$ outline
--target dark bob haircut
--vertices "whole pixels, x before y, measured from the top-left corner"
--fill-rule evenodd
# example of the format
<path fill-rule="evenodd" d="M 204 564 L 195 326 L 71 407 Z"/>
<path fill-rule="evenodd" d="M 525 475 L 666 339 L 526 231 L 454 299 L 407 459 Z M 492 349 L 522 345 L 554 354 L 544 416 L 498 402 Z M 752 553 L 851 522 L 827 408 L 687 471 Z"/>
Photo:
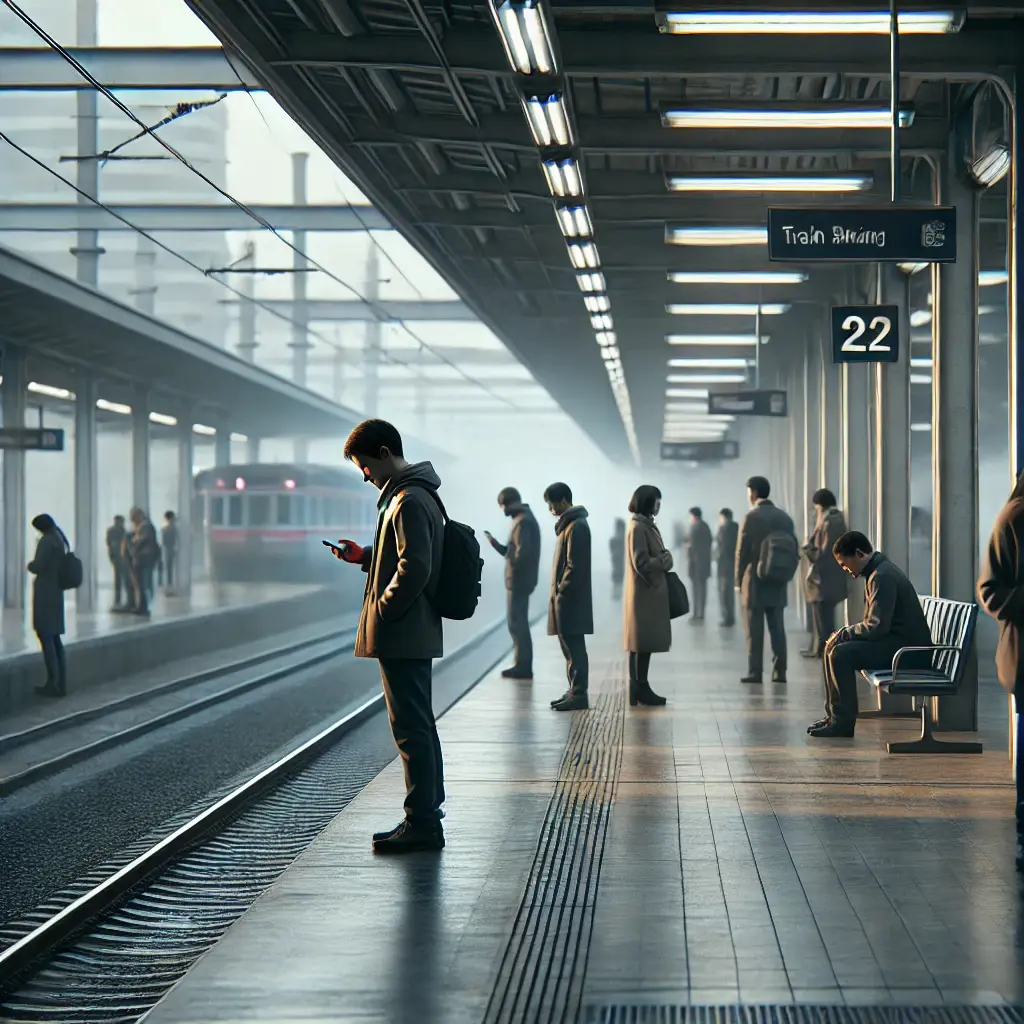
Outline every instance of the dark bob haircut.
<path fill-rule="evenodd" d="M 733 520 L 733 512 L 731 508 L 724 507 L 719 510 L 719 515 L 728 520 Z"/>
<path fill-rule="evenodd" d="M 571 488 L 565 482 L 557 482 L 548 486 L 543 494 L 543 498 L 546 503 L 558 504 L 564 501 L 571 503 L 573 499 Z"/>
<path fill-rule="evenodd" d="M 832 549 L 832 554 L 849 557 L 859 553 L 869 555 L 873 553 L 874 549 L 868 538 L 862 533 L 858 531 L 850 531 L 839 537 L 835 542 Z"/>
<path fill-rule="evenodd" d="M 32 519 L 31 524 L 33 528 L 42 533 L 56 529 L 56 523 L 49 514 L 44 513 L 36 516 Z"/>
<path fill-rule="evenodd" d="M 386 448 L 392 456 L 404 457 L 402 438 L 396 427 L 383 419 L 369 419 L 361 422 L 349 434 L 344 447 L 344 457 L 349 460 L 354 456 L 361 456 L 369 458 L 380 458 L 381 449 Z"/>
<path fill-rule="evenodd" d="M 498 495 L 497 501 L 499 505 L 504 506 L 516 505 L 521 503 L 521 494 L 515 487 L 506 487 L 501 490 Z"/>
<path fill-rule="evenodd" d="M 835 494 L 830 490 L 826 488 L 821 488 L 812 495 L 812 505 L 826 509 L 834 507 L 838 504 Z"/>
<path fill-rule="evenodd" d="M 702 518 L 702 508 L 694 506 L 696 507 L 692 507 L 688 510 L 690 515 L 695 517 L 699 519 Z"/>
<path fill-rule="evenodd" d="M 769 481 L 764 476 L 753 476 L 747 480 L 746 487 L 753 492 L 754 496 L 759 499 L 766 499 L 770 496 L 771 487 Z"/>
<path fill-rule="evenodd" d="M 654 515 L 655 503 L 661 499 L 662 495 L 659 489 L 652 485 L 642 485 L 634 492 L 627 509 L 632 513 L 650 517 Z"/>

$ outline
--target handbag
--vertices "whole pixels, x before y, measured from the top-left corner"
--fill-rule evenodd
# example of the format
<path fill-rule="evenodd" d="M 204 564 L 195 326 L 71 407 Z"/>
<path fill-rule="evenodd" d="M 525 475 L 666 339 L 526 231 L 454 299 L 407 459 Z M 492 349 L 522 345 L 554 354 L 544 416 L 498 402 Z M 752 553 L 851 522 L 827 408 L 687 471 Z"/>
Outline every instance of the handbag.
<path fill-rule="evenodd" d="M 688 596 L 686 588 L 678 574 L 670 570 L 666 575 L 670 620 L 687 615 L 690 609 Z"/>

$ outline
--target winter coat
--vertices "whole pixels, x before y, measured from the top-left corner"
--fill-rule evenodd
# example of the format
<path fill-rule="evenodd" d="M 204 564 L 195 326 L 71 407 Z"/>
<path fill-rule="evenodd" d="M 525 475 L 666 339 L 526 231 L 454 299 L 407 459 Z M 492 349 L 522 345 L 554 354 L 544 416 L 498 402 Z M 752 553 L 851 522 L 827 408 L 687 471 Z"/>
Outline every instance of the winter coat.
<path fill-rule="evenodd" d="M 160 550 L 157 540 L 156 530 L 148 518 L 143 518 L 134 528 L 134 532 L 126 534 L 126 553 L 128 561 L 133 565 L 142 568 L 148 568 L 156 565 L 160 557 Z"/>
<path fill-rule="evenodd" d="M 688 574 L 692 580 L 705 580 L 711 577 L 712 547 L 712 536 L 709 525 L 701 519 L 691 524 L 687 540 Z"/>
<path fill-rule="evenodd" d="M 378 514 L 373 545 L 364 555 L 363 568 L 368 575 L 354 649 L 355 657 L 389 659 L 434 659 L 443 656 L 442 621 L 432 602 L 440 573 L 443 545 L 444 523 L 438 504 L 433 497 L 441 482 L 428 461 L 409 466 L 392 478 L 382 490 L 377 504 Z"/>
<path fill-rule="evenodd" d="M 553 562 L 548 620 L 548 634 L 568 636 L 592 634 L 594 630 L 591 571 L 591 535 L 587 518 L 587 510 L 581 506 L 571 506 L 556 522 L 556 545 Z"/>
<path fill-rule="evenodd" d="M 40 635 L 62 635 L 65 631 L 64 593 L 60 583 L 60 568 L 66 548 L 63 539 L 57 530 L 51 528 L 40 536 L 34 557 L 27 568 L 34 576 L 32 592 L 32 623 L 34 631 Z"/>
<path fill-rule="evenodd" d="M 767 499 L 762 499 L 748 512 L 740 529 L 737 546 L 735 579 L 739 582 L 743 607 L 750 608 L 786 607 L 787 601 L 787 585 L 769 583 L 757 578 L 757 567 L 763 543 L 771 533 L 782 532 L 792 535 L 794 544 L 797 543 L 793 521 L 790 516 Z"/>
<path fill-rule="evenodd" d="M 670 651 L 672 635 L 666 574 L 672 567 L 673 561 L 652 518 L 634 514 L 628 524 L 626 537 L 627 567 L 623 599 L 623 644 L 626 651 L 646 653 L 660 653 Z"/>
<path fill-rule="evenodd" d="M 819 518 L 815 527 L 803 549 L 810 566 L 805 582 L 805 594 L 808 602 L 825 602 L 837 604 L 847 599 L 849 577 L 835 559 L 832 550 L 835 541 L 848 531 L 843 513 L 837 508 L 833 507 L 826 510 Z"/>
<path fill-rule="evenodd" d="M 1017 697 L 1019 710 L 1024 710 L 1020 704 L 1024 697 L 1024 584 L 1024 498 L 1012 498 L 1003 508 L 996 519 L 977 584 L 978 600 L 986 612 L 998 621 L 1000 632 L 996 655 L 997 676 L 1002 686 Z"/>
<path fill-rule="evenodd" d="M 716 538 L 717 575 L 719 579 L 724 579 L 734 582 L 736 554 L 739 526 L 733 519 L 719 527 Z"/>
<path fill-rule="evenodd" d="M 880 552 L 874 552 L 861 574 L 865 581 L 865 610 L 863 620 L 848 629 L 853 639 L 862 641 L 883 642 L 899 647 L 931 646 L 931 633 L 915 587 L 904 573 Z"/>
<path fill-rule="evenodd" d="M 504 546 L 495 542 L 494 547 L 505 559 L 505 581 L 507 590 L 522 593 L 532 594 L 538 584 L 541 542 L 539 525 L 529 506 L 524 504 L 515 508 L 508 540 Z"/>

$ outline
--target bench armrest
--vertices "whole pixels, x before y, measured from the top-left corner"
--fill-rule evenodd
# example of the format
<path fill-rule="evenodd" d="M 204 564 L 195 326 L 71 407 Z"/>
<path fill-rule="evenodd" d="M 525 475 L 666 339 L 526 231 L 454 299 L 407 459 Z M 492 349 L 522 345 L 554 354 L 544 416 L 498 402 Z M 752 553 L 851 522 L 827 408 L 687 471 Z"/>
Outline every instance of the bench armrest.
<path fill-rule="evenodd" d="M 929 652 L 960 651 L 960 647 L 956 645 L 929 645 L 927 646 L 912 646 L 900 648 L 894 656 L 892 664 L 892 683 L 897 682 L 897 676 L 899 663 L 903 655 L 907 653 Z"/>

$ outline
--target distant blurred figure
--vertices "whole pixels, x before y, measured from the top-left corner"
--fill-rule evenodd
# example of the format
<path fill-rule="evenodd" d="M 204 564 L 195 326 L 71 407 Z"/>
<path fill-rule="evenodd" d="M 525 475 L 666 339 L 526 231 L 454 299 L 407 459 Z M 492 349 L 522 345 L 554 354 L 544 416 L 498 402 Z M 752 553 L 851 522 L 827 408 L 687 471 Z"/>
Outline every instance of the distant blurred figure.
<path fill-rule="evenodd" d="M 821 658 L 828 640 L 836 630 L 835 615 L 837 605 L 846 600 L 848 595 L 848 575 L 835 559 L 833 549 L 835 542 L 848 531 L 843 513 L 836 507 L 836 498 L 833 492 L 823 488 L 815 492 L 811 499 L 816 513 L 816 523 L 809 538 L 801 550 L 811 565 L 805 581 L 805 597 L 811 608 L 814 630 L 811 647 L 801 653 L 804 657 Z"/>
<path fill-rule="evenodd" d="M 625 574 L 626 556 L 625 546 L 626 542 L 626 525 L 624 520 L 616 519 L 614 523 L 614 530 L 610 542 L 611 573 L 613 594 L 613 600 L 621 599 Z"/>
<path fill-rule="evenodd" d="M 125 519 L 123 515 L 115 515 L 111 526 L 106 530 L 106 542 L 108 557 L 112 567 L 114 595 L 112 611 L 122 610 L 126 600 L 131 604 L 131 588 L 129 571 L 124 554 L 126 536 Z"/>
<path fill-rule="evenodd" d="M 565 659 L 569 688 L 561 697 L 551 702 L 551 707 L 559 712 L 588 709 L 589 664 L 585 636 L 594 633 L 591 569 L 592 565 L 591 538 L 586 508 L 573 504 L 572 491 L 566 483 L 558 482 L 549 486 L 544 493 L 544 499 L 552 515 L 557 518 L 555 529 L 557 539 L 553 562 L 548 621 L 548 634 L 557 636 Z"/>
<path fill-rule="evenodd" d="M 61 564 L 67 547 L 63 535 L 49 514 L 35 516 L 31 524 L 41 535 L 33 559 L 26 568 L 34 575 L 32 594 L 32 624 L 40 644 L 46 670 L 46 681 L 43 687 L 35 688 L 38 694 L 51 697 L 62 697 L 66 695 L 66 664 L 64 646 L 61 638 L 65 631 L 64 593 L 61 584 Z"/>
<path fill-rule="evenodd" d="M 661 508 L 661 491 L 653 485 L 643 485 L 635 491 L 629 504 L 629 510 L 632 514 L 627 530 L 627 551 L 628 567 L 623 604 L 623 646 L 629 653 L 629 705 L 660 706 L 666 704 L 666 698 L 655 693 L 649 684 L 649 667 L 652 654 L 670 651 L 672 636 L 668 585 L 666 575 L 673 567 L 673 558 L 665 546 L 654 520 Z"/>
<path fill-rule="evenodd" d="M 161 530 L 162 563 L 164 568 L 164 580 L 168 593 L 174 589 L 180 536 L 174 511 L 168 510 L 164 515 L 165 522 Z"/>
<path fill-rule="evenodd" d="M 705 617 L 708 583 L 711 574 L 712 536 L 709 526 L 703 519 L 701 507 L 694 507 L 689 510 L 690 524 L 686 544 L 688 559 L 688 572 L 692 585 L 692 622 L 703 622 Z"/>
<path fill-rule="evenodd" d="M 498 504 L 505 515 L 513 520 L 506 545 L 501 544 L 486 530 L 485 535 L 494 550 L 505 558 L 505 579 L 507 594 L 507 624 L 513 643 L 513 665 L 501 673 L 504 678 L 527 680 L 533 679 L 533 653 L 528 602 L 538 583 L 541 540 L 539 525 L 528 504 L 523 503 L 520 493 L 515 487 L 506 487 L 498 495 Z"/>
<path fill-rule="evenodd" d="M 133 526 L 133 530 L 127 537 L 127 554 L 131 577 L 133 597 L 130 613 L 142 616 L 149 616 L 149 596 L 152 591 L 153 572 L 159 555 L 159 548 L 154 526 L 141 508 L 135 507 L 130 510 L 129 519 Z"/>
<path fill-rule="evenodd" d="M 735 560 L 738 532 L 738 525 L 734 520 L 733 511 L 728 508 L 722 508 L 719 513 L 719 528 L 717 533 L 715 550 L 718 592 L 721 620 L 720 625 L 724 627 L 735 627 Z"/>
<path fill-rule="evenodd" d="M 682 523 L 677 521 L 673 523 L 672 549 L 681 553 L 685 551 L 688 537 L 688 532 Z"/>

